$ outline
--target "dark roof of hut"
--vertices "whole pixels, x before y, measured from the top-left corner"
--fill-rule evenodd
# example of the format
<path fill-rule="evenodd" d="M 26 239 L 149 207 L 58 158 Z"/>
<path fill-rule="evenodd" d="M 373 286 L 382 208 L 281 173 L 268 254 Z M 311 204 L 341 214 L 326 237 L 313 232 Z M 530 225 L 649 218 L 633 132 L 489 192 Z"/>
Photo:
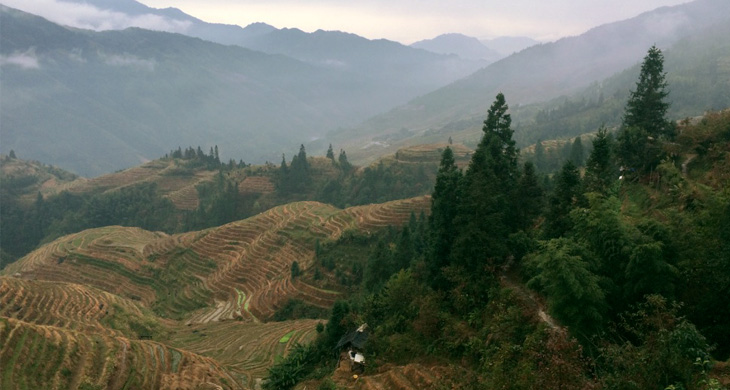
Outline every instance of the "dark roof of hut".
<path fill-rule="evenodd" d="M 368 332 L 355 330 L 348 333 L 341 338 L 337 344 L 336 349 L 340 349 L 348 346 L 348 344 L 358 349 L 362 349 L 366 343 L 368 338 Z"/>

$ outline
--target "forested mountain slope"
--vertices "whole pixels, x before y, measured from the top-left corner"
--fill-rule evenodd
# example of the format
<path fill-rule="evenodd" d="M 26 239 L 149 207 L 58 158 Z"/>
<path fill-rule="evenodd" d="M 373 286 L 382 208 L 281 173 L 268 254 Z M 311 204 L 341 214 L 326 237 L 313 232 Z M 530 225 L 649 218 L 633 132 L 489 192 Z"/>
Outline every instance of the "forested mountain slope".
<path fill-rule="evenodd" d="M 328 136 L 336 143 L 348 142 L 348 150 L 353 148 L 352 159 L 357 161 L 382 152 L 383 147 L 398 147 L 408 143 L 434 142 L 433 134 L 463 131 L 456 139 L 478 142 L 480 125 L 488 104 L 484 97 L 503 92 L 512 103 L 516 114 L 526 105 L 577 93 L 594 84 L 605 85 L 604 80 L 637 64 L 648 47 L 655 44 L 667 52 L 667 72 L 678 72 L 677 79 L 691 78 L 697 82 L 687 83 L 697 86 L 689 95 L 682 95 L 685 91 L 681 88 L 674 89 L 671 99 L 677 98 L 677 115 L 700 115 L 705 108 L 724 108 L 723 101 L 709 101 L 709 96 L 700 96 L 696 104 L 687 103 L 704 90 L 699 85 L 707 86 L 726 101 L 727 69 L 726 25 L 730 25 L 730 3 L 718 0 L 699 0 L 674 7 L 663 7 L 627 20 L 596 27 L 581 35 L 534 46 L 503 59 L 467 77 L 431 93 L 415 99 L 405 105 L 373 118 L 350 130 L 333 133 Z M 517 130 L 516 139 L 524 145 L 541 138 L 547 139 L 557 136 L 554 132 L 543 136 L 537 129 L 526 137 Z M 533 120 L 539 108 L 526 115 L 515 116 L 516 123 Z M 359 154 L 355 153 L 356 146 L 365 147 Z M 596 93 L 590 96 L 595 102 L 601 93 Z M 699 107 L 700 111 L 692 114 L 686 113 Z M 674 45 L 679 45 L 673 59 Z M 376 143 L 376 138 L 390 141 Z M 443 141 L 449 135 L 441 135 L 439 139 Z M 398 137 L 402 132 L 408 137 Z"/>
<path fill-rule="evenodd" d="M 698 120 L 685 122 L 676 127 L 660 117 L 653 118 L 667 133 L 652 136 L 645 144 L 625 142 L 634 132 L 647 130 L 637 125 L 625 125 L 617 134 L 599 131 L 584 170 L 569 161 L 547 178 L 535 172 L 533 164 L 517 165 L 507 104 L 500 93 L 489 111 L 482 138 L 466 171 L 458 169 L 449 149 L 444 153 L 432 199 L 431 214 L 426 228 L 406 228 L 389 250 L 375 247 L 369 263 L 400 270 L 381 283 L 364 281 L 362 290 L 346 302 L 335 303 L 328 328 L 313 344 L 296 350 L 270 370 L 268 389 L 292 389 L 294 381 L 304 381 L 296 387 L 371 389 L 392 386 L 409 389 L 447 387 L 473 389 L 534 388 L 565 389 L 602 388 L 606 389 L 649 388 L 724 389 L 730 384 L 728 328 L 730 308 L 725 300 L 730 288 L 728 260 L 730 224 L 730 111 L 710 113 Z M 366 358 L 364 372 L 353 376 L 346 356 L 337 368 L 331 352 L 339 337 L 367 322 L 369 342 L 360 349 Z M 627 150 L 644 147 L 641 153 L 626 154 Z M 333 373 L 322 379 L 322 370 Z"/>
<path fill-rule="evenodd" d="M 457 59 L 410 48 L 391 42 L 375 42 L 339 33 L 321 33 L 324 46 L 354 57 L 347 60 L 357 69 L 326 65 L 330 57 L 306 62 L 281 55 L 270 55 L 236 46 L 225 46 L 182 35 L 131 28 L 126 30 L 97 32 L 67 28 L 4 6 L 0 14 L 3 92 L 0 96 L 0 115 L 3 125 L 2 153 L 14 150 L 27 158 L 43 161 L 86 176 L 93 176 L 140 164 L 163 154 L 172 148 L 185 145 L 222 146 L 221 156 L 254 162 L 275 161 L 282 153 L 339 127 L 353 125 L 368 117 L 471 72 L 473 68 L 453 72 Z M 298 42 L 308 41 L 310 35 L 289 31 L 282 41 L 289 42 L 291 35 L 304 34 Z M 319 56 L 311 45 L 305 50 Z"/>

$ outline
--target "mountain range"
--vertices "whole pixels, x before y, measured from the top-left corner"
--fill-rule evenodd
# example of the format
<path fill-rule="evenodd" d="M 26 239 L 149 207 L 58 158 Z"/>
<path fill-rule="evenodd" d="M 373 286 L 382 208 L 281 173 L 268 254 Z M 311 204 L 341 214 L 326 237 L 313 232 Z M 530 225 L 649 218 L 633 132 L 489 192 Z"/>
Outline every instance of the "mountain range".
<path fill-rule="evenodd" d="M 498 92 L 503 92 L 513 111 L 532 104 L 578 93 L 641 62 L 649 47 L 653 45 L 666 50 L 682 40 L 697 36 L 713 37 L 707 45 L 701 40 L 694 40 L 692 45 L 699 47 L 695 52 L 702 52 L 703 62 L 695 64 L 695 78 L 716 77 L 701 69 L 716 67 L 724 75 L 727 58 L 722 44 L 714 44 L 723 40 L 724 26 L 730 25 L 730 3 L 722 0 L 698 0 L 673 7 L 663 7 L 626 20 L 596 27 L 583 34 L 533 46 L 498 61 L 464 78 L 385 113 L 371 118 L 360 126 L 343 131 L 329 134 L 328 138 L 331 142 L 344 144 L 353 151 L 352 158 L 357 160 L 391 151 L 405 143 L 436 142 L 423 136 L 443 128 L 469 129 L 472 138 L 478 139 L 480 126 L 491 101 Z M 720 90 L 730 86 L 728 79 L 723 76 L 714 83 Z M 682 99 L 683 90 L 675 90 L 675 97 Z M 714 81 L 706 80 L 701 85 L 712 86 Z M 712 106 L 704 105 L 695 115 Z"/>
<path fill-rule="evenodd" d="M 351 34 L 320 31 L 310 34 L 294 29 L 276 30 L 261 24 L 244 28 L 197 23 L 201 29 L 237 31 L 241 37 L 269 31 L 262 36 L 270 53 L 250 50 L 237 45 L 223 45 L 179 34 L 130 28 L 123 30 L 95 31 L 64 27 L 23 12 L 3 6 L 0 16 L 3 91 L 0 98 L 3 133 L 2 152 L 13 149 L 25 156 L 64 167 L 82 175 L 93 176 L 131 166 L 161 156 L 177 146 L 200 145 L 207 149 L 220 144 L 222 157 L 258 162 L 278 159 L 282 153 L 339 127 L 353 126 L 369 117 L 473 72 L 481 63 L 412 48 L 386 40 L 371 41 Z M 121 2 L 116 5 L 132 15 L 150 10 L 137 2 Z M 185 16 L 177 10 L 160 10 L 164 14 Z"/>
<path fill-rule="evenodd" d="M 347 150 L 351 160 L 362 163 L 393 151 L 405 143 L 444 142 L 439 129 L 467 130 L 465 137 L 478 138 L 480 121 L 496 92 L 503 91 L 513 110 L 520 110 L 548 100 L 578 94 L 639 63 L 651 44 L 670 50 L 675 43 L 716 30 L 730 21 L 730 3 L 722 0 L 700 0 L 673 7 L 664 7 L 624 21 L 599 26 L 583 34 L 554 42 L 534 45 L 491 64 L 478 54 L 440 54 L 386 40 L 370 40 L 348 33 L 318 30 L 310 34 L 297 29 L 278 29 L 261 22 L 243 27 L 205 23 L 174 8 L 158 10 L 133 1 L 89 0 L 86 4 L 132 17 L 154 14 L 174 33 L 129 28 L 124 30 L 95 31 L 61 26 L 38 17 L 5 7 L 0 11 L 0 62 L 3 88 L 0 94 L 1 152 L 14 150 L 23 156 L 60 166 L 88 177 L 132 166 L 160 156 L 179 146 L 200 145 L 205 150 L 219 144 L 222 157 L 251 162 L 275 161 L 301 143 L 314 152 L 324 151 L 329 143 Z M 717 89 L 729 84 L 723 77 L 724 57 L 709 47 L 695 50 L 708 52 L 691 69 L 712 65 L 721 79 L 702 82 Z M 481 48 L 485 43 L 465 36 L 449 35 L 418 44 L 430 46 L 429 50 L 443 53 L 436 43 L 452 41 L 451 46 Z M 498 54 L 513 51 L 518 38 L 492 40 Z M 532 114 L 516 120 L 531 120 L 538 109 L 526 109 Z M 704 103 L 703 109 L 714 107 L 713 103 Z M 442 138 L 423 138 L 430 133 Z"/>

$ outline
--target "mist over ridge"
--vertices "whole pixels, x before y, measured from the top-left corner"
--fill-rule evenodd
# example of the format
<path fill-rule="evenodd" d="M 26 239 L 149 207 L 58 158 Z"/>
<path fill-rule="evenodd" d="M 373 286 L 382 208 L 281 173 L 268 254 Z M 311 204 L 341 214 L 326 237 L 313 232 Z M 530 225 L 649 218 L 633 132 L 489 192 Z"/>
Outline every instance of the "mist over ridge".
<path fill-rule="evenodd" d="M 279 29 L 261 22 L 244 27 L 206 23 L 177 9 L 153 9 L 135 1 L 117 2 L 94 0 L 84 6 L 95 5 L 123 27 L 123 22 L 151 15 L 196 37 L 132 28 L 121 30 L 93 31 L 68 28 L 6 7 L 2 9 L 2 44 L 0 50 L 3 84 L 1 107 L 3 140 L 0 153 L 15 149 L 24 156 L 57 165 L 90 177 L 128 167 L 159 157 L 180 145 L 220 146 L 222 157 L 253 162 L 275 161 L 304 142 L 313 153 L 323 151 L 330 142 L 350 150 L 354 162 L 367 161 L 392 150 L 364 147 L 404 138 L 415 144 L 426 131 L 480 121 L 490 97 L 502 90 L 515 108 L 575 93 L 637 63 L 648 46 L 655 43 L 664 49 L 710 25 L 727 22 L 728 4 L 720 0 L 701 0 L 675 7 L 664 7 L 625 21 L 599 26 L 581 35 L 517 50 L 532 41 L 506 37 L 483 42 L 464 36 L 458 38 L 477 47 L 494 44 L 496 49 L 483 53 L 514 53 L 494 63 L 478 55 L 435 53 L 385 40 L 369 40 L 353 34 L 323 30 L 307 33 L 297 29 Z M 443 142 L 443 139 L 422 139 L 426 142 Z"/>

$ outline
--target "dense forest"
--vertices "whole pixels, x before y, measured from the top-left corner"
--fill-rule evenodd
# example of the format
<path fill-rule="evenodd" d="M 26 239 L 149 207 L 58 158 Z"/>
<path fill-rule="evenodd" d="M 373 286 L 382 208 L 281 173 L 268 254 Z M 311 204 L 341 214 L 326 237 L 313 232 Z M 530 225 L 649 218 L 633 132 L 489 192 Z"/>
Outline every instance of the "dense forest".
<path fill-rule="evenodd" d="M 329 321 L 313 344 L 299 347 L 271 369 L 266 389 L 287 389 L 304 380 L 324 390 L 337 387 L 328 376 L 337 362 L 336 344 L 342 335 L 366 322 L 369 326 L 366 373 L 376 373 L 381 365 L 419 362 L 453 367 L 451 387 L 481 389 L 720 389 L 724 386 L 710 375 L 714 362 L 730 358 L 730 259 L 730 196 L 728 188 L 730 141 L 730 112 L 709 113 L 701 121 L 676 123 L 667 120 L 667 88 L 661 51 L 652 46 L 644 60 L 640 76 L 624 110 L 621 127 L 614 133 L 600 128 L 585 162 L 568 159 L 558 170 L 548 175 L 537 170 L 532 162 L 521 164 L 504 95 L 498 94 L 484 122 L 482 138 L 465 172 L 456 167 L 451 149 L 444 150 L 434 189 L 430 216 L 414 217 L 402 230 L 359 240 L 366 257 L 361 266 L 342 266 L 342 281 L 352 284 L 352 297 L 334 304 Z M 303 276 L 314 278 L 327 268 L 333 253 L 357 243 L 358 237 L 344 237 L 337 244 L 316 250 L 319 264 Z"/>

